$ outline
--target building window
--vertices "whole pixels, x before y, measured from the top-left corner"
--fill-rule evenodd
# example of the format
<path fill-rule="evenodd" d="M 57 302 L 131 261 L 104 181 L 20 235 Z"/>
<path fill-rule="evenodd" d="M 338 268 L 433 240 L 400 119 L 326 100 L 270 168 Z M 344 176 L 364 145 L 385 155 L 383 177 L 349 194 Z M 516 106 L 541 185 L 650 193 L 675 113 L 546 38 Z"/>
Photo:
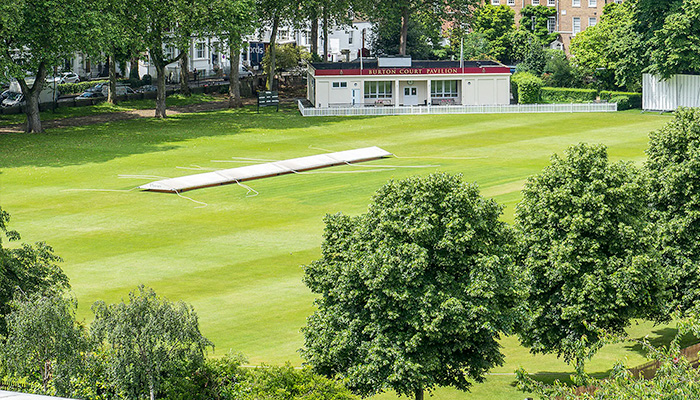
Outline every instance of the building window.
<path fill-rule="evenodd" d="M 532 0 L 532 5 L 539 5 L 539 0 Z"/>
<path fill-rule="evenodd" d="M 510 6 L 515 6 L 515 0 L 507 0 L 507 4 Z"/>
<path fill-rule="evenodd" d="M 556 0 L 548 0 L 547 5 L 550 6 L 556 6 Z"/>
<path fill-rule="evenodd" d="M 531 30 L 534 31 L 535 31 L 536 27 L 536 16 L 532 16 L 531 19 Z"/>
<path fill-rule="evenodd" d="M 597 0 L 588 0 L 588 6 L 591 7 L 597 7 Z"/>
<path fill-rule="evenodd" d="M 595 26 L 597 24 L 597 20 L 596 17 L 589 17 L 588 22 L 588 26 L 591 27 Z"/>
<path fill-rule="evenodd" d="M 353 44 L 354 32 L 355 31 L 351 30 L 350 29 L 348 39 L 348 43 L 349 45 Z"/>
<path fill-rule="evenodd" d="M 347 88 L 347 82 L 332 82 L 332 87 L 335 88 Z"/>
<path fill-rule="evenodd" d="M 201 59 L 206 58 L 206 46 L 205 42 L 197 42 L 195 45 L 195 50 L 196 58 Z"/>
<path fill-rule="evenodd" d="M 547 27 L 549 32 L 551 33 L 556 31 L 556 16 L 550 16 L 549 18 L 548 16 Z"/>
<path fill-rule="evenodd" d="M 575 7 L 579 7 L 581 6 L 580 1 L 581 0 L 572 0 L 572 6 Z"/>
<path fill-rule="evenodd" d="M 581 32 L 581 21 L 580 17 L 573 17 L 573 25 L 572 36 L 574 36 L 579 33 Z"/>
<path fill-rule="evenodd" d="M 458 81 L 452 80 L 432 80 L 431 83 L 431 98 L 453 98 L 458 97 Z"/>
<path fill-rule="evenodd" d="M 389 81 L 366 81 L 364 84 L 364 98 L 392 98 L 392 90 L 393 82 Z"/>
<path fill-rule="evenodd" d="M 500 0 L 491 0 L 491 4 L 494 5 L 500 5 Z"/>

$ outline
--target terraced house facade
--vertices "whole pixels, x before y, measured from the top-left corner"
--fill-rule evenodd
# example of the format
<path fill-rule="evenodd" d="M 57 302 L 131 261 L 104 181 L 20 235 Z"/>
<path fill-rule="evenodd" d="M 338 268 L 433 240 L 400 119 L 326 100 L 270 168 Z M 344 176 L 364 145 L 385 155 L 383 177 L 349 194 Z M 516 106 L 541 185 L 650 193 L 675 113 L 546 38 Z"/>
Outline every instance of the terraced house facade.
<path fill-rule="evenodd" d="M 556 48 L 564 50 L 569 53 L 571 38 L 591 26 L 594 26 L 599 20 L 605 6 L 610 3 L 622 3 L 623 0 L 484 0 L 488 3 L 494 5 L 506 5 L 512 7 L 516 14 L 516 23 L 519 23 L 521 18 L 521 10 L 528 5 L 537 6 L 539 5 L 556 8 L 557 14 L 549 18 L 548 28 L 550 32 L 560 32 L 559 39 L 550 45 L 552 48 Z"/>

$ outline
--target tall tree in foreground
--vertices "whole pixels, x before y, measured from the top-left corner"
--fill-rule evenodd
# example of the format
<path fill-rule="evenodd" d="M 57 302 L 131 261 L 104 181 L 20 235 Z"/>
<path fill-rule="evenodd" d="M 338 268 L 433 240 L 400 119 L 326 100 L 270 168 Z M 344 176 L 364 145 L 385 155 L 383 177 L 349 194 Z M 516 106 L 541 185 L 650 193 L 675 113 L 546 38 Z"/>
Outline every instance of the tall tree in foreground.
<path fill-rule="evenodd" d="M 664 268 L 670 271 L 671 279 L 669 288 L 674 298 L 673 307 L 688 311 L 694 308 L 700 312 L 700 114 L 700 109 L 681 109 L 676 110 L 674 119 L 661 129 L 650 134 L 650 138 L 646 168 L 650 176 L 650 190 L 651 206 L 654 218 L 658 222 L 661 254 Z"/>
<path fill-rule="evenodd" d="M 19 233 L 7 228 L 10 216 L 0 208 L 0 337 L 7 334 L 6 317 L 11 311 L 10 304 L 17 292 L 27 295 L 35 294 L 48 295 L 60 293 L 69 288 L 68 278 L 57 264 L 61 259 L 53 253 L 52 248 L 44 243 L 40 242 L 34 245 L 24 244 L 20 247 L 6 248 L 2 246 L 2 238 L 3 234 L 9 241 L 16 241 L 20 239 Z"/>
<path fill-rule="evenodd" d="M 678 11 L 670 14 L 665 19 L 663 28 L 657 31 L 652 42 L 655 43 L 654 49 L 651 53 L 651 64 L 648 71 L 664 79 L 668 79 L 676 74 L 695 74 L 700 73 L 700 0 L 685 0 Z"/>
<path fill-rule="evenodd" d="M 200 28 L 204 8 L 204 1 L 200 0 L 134 0 L 129 3 L 128 10 L 140 22 L 139 29 L 135 30 L 133 37 L 141 47 L 148 51 L 150 62 L 156 69 L 156 85 L 157 89 L 155 115 L 156 118 L 166 118 L 166 113 L 165 66 L 178 61 L 187 54 L 183 52 L 176 53 L 178 49 L 187 48 L 192 34 Z"/>
<path fill-rule="evenodd" d="M 304 329 L 305 347 L 300 352 L 316 372 L 329 376 L 338 376 L 354 392 L 366 396 L 391 389 L 402 395 L 414 395 L 416 400 L 423 400 L 424 391 L 440 386 L 452 386 L 467 391 L 473 381 L 481 382 L 489 368 L 504 363 L 498 340 L 502 333 L 509 332 L 515 323 L 520 284 L 517 280 L 510 254 L 510 246 L 514 239 L 509 227 L 498 219 L 503 208 L 494 201 L 481 197 L 476 185 L 464 183 L 461 176 L 439 174 L 389 182 L 376 193 L 366 214 L 355 217 L 338 214 L 327 217 L 321 258 L 305 268 L 304 283 L 320 297 L 316 302 L 318 309 L 308 320 Z"/>
<path fill-rule="evenodd" d="M 268 53 L 270 62 L 270 65 L 267 82 L 267 90 L 276 90 L 277 86 L 275 79 L 276 67 L 277 32 L 281 24 L 290 22 L 299 11 L 299 3 L 292 0 L 256 0 L 256 9 L 258 13 L 260 25 L 271 28 L 271 33 Z"/>
<path fill-rule="evenodd" d="M 94 12 L 87 7 L 91 2 L 80 0 L 18 0 L 0 2 L 0 78 L 4 79 L 14 78 L 18 82 L 26 102 L 25 113 L 27 118 L 26 133 L 38 133 L 42 131 L 39 109 L 40 94 L 45 85 L 46 78 L 53 67 L 61 64 L 64 59 L 69 58 L 76 52 L 87 46 L 92 31 Z M 27 80 L 27 73 L 34 74 L 34 83 Z"/>
<path fill-rule="evenodd" d="M 219 38 L 222 49 L 228 49 L 231 68 L 229 76 L 229 108 L 236 108 L 242 106 L 240 90 L 239 69 L 240 57 L 243 45 L 243 38 L 254 30 L 255 10 L 255 0 L 213 0 L 207 5 L 208 9 L 207 31 L 214 36 Z"/>
<path fill-rule="evenodd" d="M 107 369 L 108 379 L 125 398 L 135 400 L 147 397 L 153 400 L 161 394 L 168 380 L 176 381 L 184 379 L 203 364 L 205 347 L 212 345 L 199 331 L 198 319 L 192 307 L 184 303 L 175 303 L 158 298 L 154 291 L 141 286 L 129 294 L 129 302 L 107 305 L 103 302 L 96 302 L 93 306 L 95 319 L 91 327 L 93 335 L 105 345 L 110 356 Z"/>
<path fill-rule="evenodd" d="M 38 294 L 21 297 L 13 303 L 13 311 L 8 317 L 8 333 L 6 341 L 0 349 L 2 364 L 9 372 L 28 378 L 30 382 L 38 382 L 42 387 L 44 393 L 48 394 L 54 391 L 61 396 L 68 396 L 71 392 L 71 378 L 76 376 L 86 363 L 82 356 L 88 349 L 88 343 L 84 329 L 75 319 L 77 304 L 74 300 L 68 300 L 58 295 L 43 296 Z"/>
<path fill-rule="evenodd" d="M 633 318 L 660 316 L 664 303 L 665 280 L 654 251 L 653 228 L 649 218 L 647 194 L 640 171 L 631 164 L 623 162 L 610 163 L 605 146 L 580 144 L 567 149 L 564 158 L 553 155 L 550 164 L 538 175 L 529 178 L 523 190 L 523 199 L 516 209 L 516 220 L 521 236 L 522 260 L 531 278 L 528 300 L 529 316 L 520 333 L 521 342 L 535 353 L 555 353 L 569 362 L 575 359 L 577 368 L 582 370 L 585 359 L 580 351 L 582 343 L 594 350 L 599 342 L 599 329 L 620 334 Z"/>

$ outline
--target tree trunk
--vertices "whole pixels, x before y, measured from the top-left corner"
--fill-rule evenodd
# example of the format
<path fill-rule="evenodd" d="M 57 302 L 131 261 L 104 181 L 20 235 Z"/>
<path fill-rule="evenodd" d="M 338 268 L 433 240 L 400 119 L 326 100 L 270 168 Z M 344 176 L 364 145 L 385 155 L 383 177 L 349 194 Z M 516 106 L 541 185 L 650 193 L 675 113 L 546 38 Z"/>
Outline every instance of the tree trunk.
<path fill-rule="evenodd" d="M 138 68 L 138 60 L 139 59 L 135 58 L 130 61 L 130 71 L 129 75 L 130 79 L 134 79 L 139 80 L 140 78 Z"/>
<path fill-rule="evenodd" d="M 44 86 L 47 72 L 46 67 L 44 62 L 40 62 L 34 83 L 31 88 L 28 87 L 25 78 L 19 78 L 18 81 L 25 99 L 25 113 L 27 118 L 26 133 L 41 133 L 42 130 L 39 107 L 39 100 L 40 94 Z"/>
<path fill-rule="evenodd" d="M 323 10 L 323 34 L 324 50 L 323 61 L 326 62 L 330 60 L 328 60 L 329 52 L 329 45 L 328 40 L 329 36 L 328 17 L 328 10 L 324 5 Z"/>
<path fill-rule="evenodd" d="M 311 30 L 310 34 L 311 38 L 311 53 L 315 55 L 318 55 L 318 17 L 317 19 L 315 15 L 312 19 L 311 24 Z"/>
<path fill-rule="evenodd" d="M 409 11 L 408 6 L 402 10 L 401 21 L 401 30 L 399 48 L 399 55 L 406 55 L 407 47 L 408 22 L 409 20 Z"/>
<path fill-rule="evenodd" d="M 150 400 L 155 400 L 155 395 L 154 386 L 152 381 L 150 381 L 149 384 L 149 390 Z"/>
<path fill-rule="evenodd" d="M 112 48 L 112 54 L 108 57 L 109 79 L 108 95 L 107 102 L 113 104 L 117 104 L 116 79 L 116 66 L 114 54 L 116 53 L 114 48 Z"/>
<path fill-rule="evenodd" d="M 191 96 L 191 92 L 189 86 L 188 80 L 189 76 L 188 55 L 189 49 L 180 49 L 180 52 L 184 54 L 180 60 L 180 93 L 183 95 L 188 97 Z"/>
<path fill-rule="evenodd" d="M 165 64 L 161 62 L 156 62 L 157 79 L 157 90 L 156 101 L 155 118 L 166 118 L 166 99 L 165 76 Z"/>
<path fill-rule="evenodd" d="M 236 35 L 232 35 L 229 42 L 230 48 L 230 53 L 229 58 L 231 67 L 229 85 L 229 108 L 238 108 L 242 107 L 240 88 L 239 66 L 241 49 L 241 38 Z"/>
<path fill-rule="evenodd" d="M 421 388 L 415 390 L 415 400 L 424 400 L 424 390 Z"/>
<path fill-rule="evenodd" d="M 270 59 L 270 64 L 268 80 L 267 84 L 268 90 L 275 90 L 275 82 L 274 78 L 276 69 L 275 56 L 276 58 L 276 38 L 279 22 L 279 16 L 275 15 L 273 19 L 273 23 L 271 36 L 270 41 Z"/>

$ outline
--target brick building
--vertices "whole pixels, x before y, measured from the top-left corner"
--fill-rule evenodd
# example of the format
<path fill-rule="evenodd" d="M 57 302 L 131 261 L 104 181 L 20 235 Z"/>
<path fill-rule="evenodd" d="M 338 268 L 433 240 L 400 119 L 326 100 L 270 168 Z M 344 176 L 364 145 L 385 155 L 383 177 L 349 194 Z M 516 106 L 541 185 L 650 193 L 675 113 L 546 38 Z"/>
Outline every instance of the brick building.
<path fill-rule="evenodd" d="M 516 16 L 516 23 L 520 23 L 522 16 L 520 13 L 523 8 L 528 5 L 541 5 L 556 8 L 558 13 L 554 16 L 550 17 L 548 27 L 551 32 L 560 32 L 560 38 L 551 44 L 551 48 L 558 48 L 564 50 L 568 53 L 572 37 L 581 32 L 590 26 L 594 26 L 599 20 L 605 5 L 613 2 L 620 3 L 624 0 L 484 0 L 488 3 L 494 5 L 508 5 L 514 9 Z"/>

